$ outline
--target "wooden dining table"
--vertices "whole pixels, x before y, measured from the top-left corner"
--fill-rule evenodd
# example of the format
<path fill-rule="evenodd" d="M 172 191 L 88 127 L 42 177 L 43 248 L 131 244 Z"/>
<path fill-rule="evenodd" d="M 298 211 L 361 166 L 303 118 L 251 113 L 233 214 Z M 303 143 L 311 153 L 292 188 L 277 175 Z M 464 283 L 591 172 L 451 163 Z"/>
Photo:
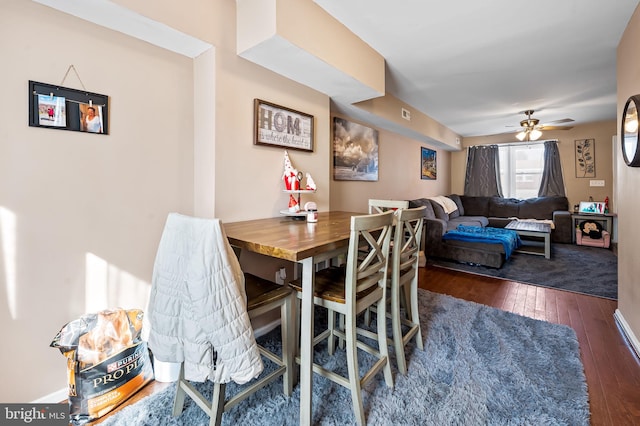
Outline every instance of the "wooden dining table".
<path fill-rule="evenodd" d="M 296 262 L 302 265 L 301 276 L 302 280 L 300 340 L 300 425 L 310 425 L 312 418 L 312 395 L 314 310 L 313 295 L 315 265 L 347 252 L 350 234 L 351 216 L 366 214 L 361 212 L 330 211 L 319 213 L 317 222 L 313 223 L 293 219 L 285 216 L 228 223 L 223 224 L 230 244 L 245 250 L 280 259 Z"/>

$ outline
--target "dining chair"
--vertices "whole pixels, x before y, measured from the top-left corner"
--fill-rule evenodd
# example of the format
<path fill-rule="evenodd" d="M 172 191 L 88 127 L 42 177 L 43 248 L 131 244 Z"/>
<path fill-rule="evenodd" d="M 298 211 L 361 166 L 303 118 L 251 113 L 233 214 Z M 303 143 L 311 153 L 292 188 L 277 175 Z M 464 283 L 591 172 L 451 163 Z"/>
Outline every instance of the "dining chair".
<path fill-rule="evenodd" d="M 149 347 L 161 361 L 181 363 L 173 406 L 173 416 L 178 416 L 183 410 L 186 397 L 190 397 L 210 418 L 209 425 L 217 425 L 221 423 L 223 413 L 282 375 L 284 395 L 290 396 L 293 388 L 295 345 L 293 321 L 295 314 L 295 294 L 289 286 L 277 284 L 242 271 L 237 255 L 229 244 L 220 220 L 199 218 L 172 213 L 168 217 L 155 260 L 148 312 L 150 322 Z M 281 354 L 276 354 L 257 344 L 249 320 L 275 309 L 279 309 L 282 339 Z M 192 382 L 213 381 L 212 399 L 205 398 Z M 264 372 L 260 354 L 273 361 L 277 367 L 271 373 Z M 226 385 L 231 380 L 242 385 L 237 393 L 226 398 Z"/>
<path fill-rule="evenodd" d="M 369 214 L 380 213 L 391 210 L 395 212 L 394 220 L 394 224 L 397 217 L 397 214 L 399 210 L 408 208 L 409 202 L 405 200 L 398 200 L 376 199 L 368 199 L 368 210 Z M 371 320 L 371 309 L 368 309 L 365 313 L 365 323 L 370 326 Z M 342 342 L 339 343 L 342 345 Z"/>
<path fill-rule="evenodd" d="M 396 200 L 374 199 L 368 199 L 368 210 L 370 214 L 377 213 L 381 213 L 390 210 L 405 209 L 409 207 L 409 202 L 405 200 Z"/>
<path fill-rule="evenodd" d="M 173 415 L 177 416 L 183 411 L 185 399 L 187 395 L 193 399 L 201 409 L 210 416 L 210 426 L 217 426 L 221 424 L 223 412 L 229 410 L 260 389 L 282 376 L 283 380 L 283 391 L 286 396 L 291 396 L 294 382 L 294 349 L 295 339 L 293 335 L 294 328 L 292 322 L 295 317 L 293 310 L 295 306 L 292 289 L 287 285 L 280 285 L 248 273 L 244 273 L 247 298 L 247 310 L 250 320 L 274 309 L 280 308 L 282 344 L 282 354 L 278 355 L 258 344 L 261 355 L 274 362 L 278 367 L 273 371 L 255 379 L 237 393 L 226 397 L 226 383 L 214 383 L 211 401 L 207 400 L 189 381 L 184 379 L 184 370 L 182 366 L 174 400 Z"/>
<path fill-rule="evenodd" d="M 346 265 L 329 267 L 315 272 L 314 304 L 328 309 L 328 324 L 327 329 L 315 336 L 313 342 L 314 346 L 322 341 L 327 340 L 329 353 L 334 354 L 336 338 L 344 340 L 346 344 L 348 378 L 329 370 L 314 362 L 312 371 L 350 389 L 355 418 L 358 424 L 365 425 L 365 416 L 361 392 L 361 388 L 372 379 L 382 370 L 387 386 L 392 387 L 393 383 L 388 351 L 385 318 L 389 247 L 391 239 L 393 220 L 393 211 L 383 213 L 351 217 L 349 245 L 346 260 Z M 372 305 L 377 306 L 377 334 L 357 327 L 356 317 Z M 374 356 L 377 360 L 365 374 L 360 377 L 358 365 L 358 348 Z M 302 287 L 301 278 L 291 282 L 291 286 L 298 291 L 298 298 L 301 298 Z M 359 334 L 374 339 L 377 343 L 377 348 L 357 338 Z M 335 316 L 336 312 L 344 316 L 344 327 L 336 327 Z M 366 254 L 361 250 L 366 246 Z"/>
<path fill-rule="evenodd" d="M 403 374 L 407 374 L 407 365 L 404 348 L 409 341 L 415 337 L 417 348 L 424 350 L 419 317 L 418 302 L 418 276 L 420 244 L 423 226 L 425 206 L 416 208 L 399 210 L 396 215 L 393 245 L 388 283 L 389 297 L 391 305 L 390 314 L 392 326 L 394 351 L 398 370 Z M 409 329 L 403 333 L 403 326 Z M 403 301 L 405 309 L 402 311 Z"/>

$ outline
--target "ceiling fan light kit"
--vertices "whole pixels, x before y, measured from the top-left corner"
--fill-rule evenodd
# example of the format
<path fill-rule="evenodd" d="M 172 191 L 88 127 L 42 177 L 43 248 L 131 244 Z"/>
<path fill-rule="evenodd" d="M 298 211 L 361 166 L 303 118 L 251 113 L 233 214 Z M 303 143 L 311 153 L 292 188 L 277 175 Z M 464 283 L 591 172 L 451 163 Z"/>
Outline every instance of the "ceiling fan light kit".
<path fill-rule="evenodd" d="M 520 126 L 524 129 L 516 135 L 517 139 L 521 141 L 525 140 L 530 141 L 534 141 L 538 139 L 542 136 L 542 132 L 534 127 L 538 125 L 539 120 L 535 118 L 530 118 L 534 111 L 532 110 L 528 110 L 523 112 L 527 115 L 527 119 L 520 122 Z"/>
<path fill-rule="evenodd" d="M 534 110 L 527 110 L 522 112 L 528 116 L 525 120 L 520 121 L 521 131 L 516 134 L 516 138 L 520 141 L 534 141 L 539 139 L 542 135 L 542 130 L 570 130 L 573 126 L 561 126 L 549 125 L 556 123 L 566 123 L 573 122 L 573 119 L 567 118 L 557 120 L 546 123 L 540 124 L 540 120 L 532 117 Z M 516 127 L 514 126 L 506 126 L 509 127 Z"/>

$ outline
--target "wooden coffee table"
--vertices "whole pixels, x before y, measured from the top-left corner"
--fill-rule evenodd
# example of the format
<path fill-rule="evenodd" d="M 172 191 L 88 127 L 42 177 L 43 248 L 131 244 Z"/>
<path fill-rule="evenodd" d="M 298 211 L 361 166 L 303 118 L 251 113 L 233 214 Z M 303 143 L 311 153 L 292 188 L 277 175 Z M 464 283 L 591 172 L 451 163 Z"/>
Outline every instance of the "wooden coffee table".
<path fill-rule="evenodd" d="M 550 242 L 551 228 L 550 224 L 541 222 L 531 222 L 514 220 L 505 226 L 505 229 L 509 229 L 515 231 L 521 238 L 522 242 L 522 246 L 516 250 L 517 252 L 538 255 L 544 255 L 545 259 L 550 259 Z"/>

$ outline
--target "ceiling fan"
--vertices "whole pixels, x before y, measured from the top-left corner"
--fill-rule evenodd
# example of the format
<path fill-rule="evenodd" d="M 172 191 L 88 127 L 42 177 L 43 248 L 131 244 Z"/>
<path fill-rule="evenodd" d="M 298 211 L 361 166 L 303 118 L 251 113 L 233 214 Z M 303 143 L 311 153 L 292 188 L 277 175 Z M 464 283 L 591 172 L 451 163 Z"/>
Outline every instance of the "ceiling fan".
<path fill-rule="evenodd" d="M 572 126 L 553 126 L 549 124 L 558 124 L 562 123 L 573 122 L 573 119 L 568 118 L 557 120 L 544 124 L 539 124 L 539 120 L 531 117 L 535 110 L 527 110 L 523 113 L 527 115 L 527 119 L 521 121 L 520 125 L 523 129 L 515 136 L 521 141 L 534 141 L 538 139 L 542 136 L 542 130 L 568 130 L 572 128 Z"/>

